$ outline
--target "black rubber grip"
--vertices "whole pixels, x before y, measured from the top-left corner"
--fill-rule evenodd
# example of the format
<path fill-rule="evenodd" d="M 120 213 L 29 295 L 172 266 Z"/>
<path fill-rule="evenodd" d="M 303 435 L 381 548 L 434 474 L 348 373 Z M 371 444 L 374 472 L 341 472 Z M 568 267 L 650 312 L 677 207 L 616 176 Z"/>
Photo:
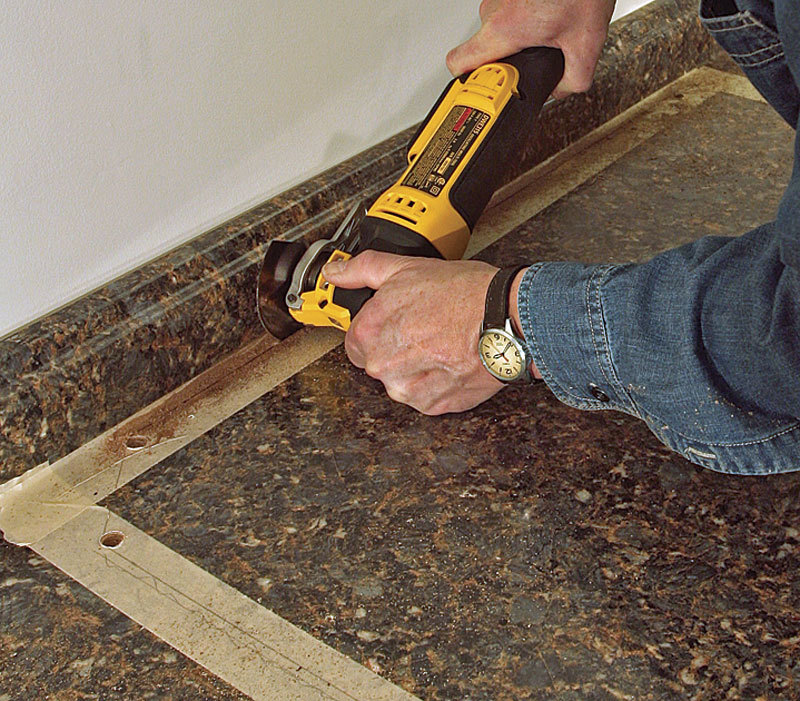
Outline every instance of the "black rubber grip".
<path fill-rule="evenodd" d="M 333 303 L 350 311 L 351 321 L 364 304 L 373 296 L 375 291 L 369 288 L 351 289 L 347 289 L 335 287 L 333 297 Z"/>
<path fill-rule="evenodd" d="M 419 234 L 399 224 L 378 217 L 366 216 L 360 224 L 357 251 L 374 250 L 402 255 L 435 258 L 442 258 L 441 254 L 429 241 Z M 367 288 L 352 290 L 338 287 L 334 289 L 333 303 L 349 310 L 352 319 L 368 299 L 374 294 L 374 290 Z"/>
<path fill-rule="evenodd" d="M 519 70 L 518 97 L 512 97 L 452 188 L 449 200 L 472 230 L 494 192 L 502 183 L 510 161 L 518 156 L 520 148 L 533 132 L 536 119 L 544 103 L 560 81 L 564 71 L 564 57 L 559 49 L 545 47 L 527 49 L 496 62 L 511 64 Z"/>

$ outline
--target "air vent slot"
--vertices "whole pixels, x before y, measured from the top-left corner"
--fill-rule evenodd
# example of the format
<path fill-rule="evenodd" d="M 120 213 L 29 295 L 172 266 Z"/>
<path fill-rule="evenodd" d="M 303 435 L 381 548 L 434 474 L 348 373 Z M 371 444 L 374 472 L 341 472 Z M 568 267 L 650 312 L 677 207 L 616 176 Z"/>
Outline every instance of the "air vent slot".
<path fill-rule="evenodd" d="M 377 211 L 383 214 L 389 215 L 408 222 L 417 226 L 420 217 L 426 213 L 427 207 L 425 203 L 416 197 L 405 194 L 392 191 L 385 194 Z"/>
<path fill-rule="evenodd" d="M 386 209 L 381 209 L 380 212 L 391 216 L 408 222 L 414 225 L 418 224 L 417 220 L 409 216 L 400 213 L 394 210 Z"/>
<path fill-rule="evenodd" d="M 474 94 L 485 98 L 491 101 L 496 97 L 496 92 L 493 90 L 482 85 L 471 83 L 464 90 Z"/>

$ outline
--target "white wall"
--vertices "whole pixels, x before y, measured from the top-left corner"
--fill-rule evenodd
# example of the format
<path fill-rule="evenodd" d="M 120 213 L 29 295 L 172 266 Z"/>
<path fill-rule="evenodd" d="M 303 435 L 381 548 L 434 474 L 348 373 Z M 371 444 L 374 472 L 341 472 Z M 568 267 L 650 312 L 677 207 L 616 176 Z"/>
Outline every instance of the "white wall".
<path fill-rule="evenodd" d="M 477 0 L 443 4 L 426 0 L 396 0 L 392 2 L 315 0 L 139 0 L 130 3 L 119 0 L 6 0 L 0 4 L 0 332 L 0 336 L 102 284 L 257 203 L 399 131 L 422 118 L 449 77 L 444 66 L 444 53 L 477 29 Z M 620 0 L 617 15 L 644 4 L 644 0 Z"/>

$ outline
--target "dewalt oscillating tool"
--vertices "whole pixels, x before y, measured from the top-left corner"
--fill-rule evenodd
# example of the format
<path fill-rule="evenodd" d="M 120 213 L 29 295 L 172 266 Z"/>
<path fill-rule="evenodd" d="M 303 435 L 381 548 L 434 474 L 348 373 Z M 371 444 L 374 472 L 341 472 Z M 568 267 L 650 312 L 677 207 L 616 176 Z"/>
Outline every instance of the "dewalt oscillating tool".
<path fill-rule="evenodd" d="M 509 159 L 531 133 L 542 105 L 562 77 L 564 62 L 561 50 L 537 46 L 480 67 L 450 82 L 412 139 L 407 154 L 408 166 L 395 184 L 383 192 L 368 208 L 364 203 L 353 208 L 331 238 L 320 240 L 308 246 L 300 241 L 272 241 L 266 251 L 257 286 L 258 313 L 264 327 L 277 338 L 285 338 L 303 325 L 332 326 L 347 330 L 353 317 L 374 291 L 337 288 L 324 280 L 320 271 L 328 260 L 345 259 L 370 249 L 405 255 L 461 259 L 475 224 L 501 181 Z"/>

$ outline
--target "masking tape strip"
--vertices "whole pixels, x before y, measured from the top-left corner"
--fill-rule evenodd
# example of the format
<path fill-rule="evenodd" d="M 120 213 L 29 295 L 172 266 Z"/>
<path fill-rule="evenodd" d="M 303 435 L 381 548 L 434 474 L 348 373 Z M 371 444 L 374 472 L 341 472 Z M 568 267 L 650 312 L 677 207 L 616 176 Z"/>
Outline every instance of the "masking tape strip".
<path fill-rule="evenodd" d="M 304 329 L 279 345 L 266 335 L 52 465 L 43 465 L 0 486 L 0 526 L 9 542 L 30 545 L 37 553 L 148 630 L 255 700 L 280 698 L 289 701 L 413 701 L 414 697 L 277 616 L 96 503 L 337 346 L 343 338 L 339 332 L 327 329 Z M 656 93 L 498 192 L 472 239 L 467 255 L 471 257 L 605 168 L 663 128 L 664 120 L 721 92 L 755 100 L 763 100 L 745 78 L 701 67 Z M 111 530 L 125 535 L 121 544 L 113 548 L 101 546 L 101 536 Z M 536 192 L 518 193 L 536 181 Z M 581 151 L 580 164 L 570 160 Z"/>
<path fill-rule="evenodd" d="M 343 336 L 334 329 L 305 328 L 279 344 L 267 334 L 238 351 L 213 367 L 53 464 L 44 464 L 0 486 L 0 526 L 7 541 L 20 545 L 32 544 L 66 523 L 119 488 L 246 406 L 338 345 Z"/>
<path fill-rule="evenodd" d="M 415 697 L 292 625 L 106 509 L 93 505 L 31 546 L 37 553 L 133 620 L 245 694 L 255 699 L 291 701 L 413 701 Z"/>

